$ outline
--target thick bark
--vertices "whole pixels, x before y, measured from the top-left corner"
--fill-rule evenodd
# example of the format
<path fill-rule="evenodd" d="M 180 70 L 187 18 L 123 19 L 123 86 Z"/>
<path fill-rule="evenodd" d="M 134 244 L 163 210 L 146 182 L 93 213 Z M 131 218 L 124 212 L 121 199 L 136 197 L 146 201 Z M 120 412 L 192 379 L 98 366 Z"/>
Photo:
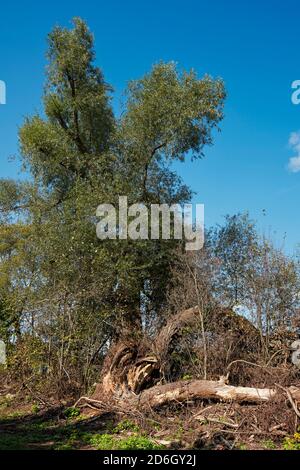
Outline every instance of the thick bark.
<path fill-rule="evenodd" d="M 156 338 L 154 342 L 153 349 L 156 355 L 163 359 L 164 359 L 168 356 L 173 345 L 177 342 L 179 338 L 183 333 L 183 329 L 187 326 L 192 326 L 196 322 L 199 315 L 199 311 L 197 306 L 196 306 L 189 309 L 182 311 L 175 315 L 169 318 L 165 326 L 161 329 Z"/>
<path fill-rule="evenodd" d="M 118 342 L 112 349 L 104 365 L 102 379 L 95 391 L 94 397 L 98 399 L 104 394 L 107 396 L 114 395 L 119 397 L 131 393 L 136 394 L 148 386 L 152 385 L 158 381 L 159 373 L 159 363 L 157 357 L 153 354 L 142 355 L 143 347 L 132 342 Z"/>
<path fill-rule="evenodd" d="M 114 394 L 118 396 L 132 392 L 136 394 L 149 387 L 156 384 L 164 374 L 164 370 L 169 361 L 168 359 L 185 326 L 193 324 L 197 317 L 198 312 L 198 308 L 194 307 L 179 313 L 169 319 L 152 344 L 147 345 L 142 341 L 139 343 L 132 341 L 120 340 L 111 350 L 105 362 L 101 381 L 93 397 L 98 398 L 103 394 L 108 395 Z"/>

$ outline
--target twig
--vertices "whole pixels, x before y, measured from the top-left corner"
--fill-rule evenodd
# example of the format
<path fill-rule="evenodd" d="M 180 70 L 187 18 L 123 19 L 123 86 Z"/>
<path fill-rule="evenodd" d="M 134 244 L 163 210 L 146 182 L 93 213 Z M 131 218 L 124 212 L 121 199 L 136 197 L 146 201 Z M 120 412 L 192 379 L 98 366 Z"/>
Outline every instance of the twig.
<path fill-rule="evenodd" d="M 238 363 L 243 363 L 260 368 L 265 369 L 266 372 L 272 376 L 273 374 L 269 371 L 267 370 L 267 366 L 263 366 L 258 364 L 247 361 L 242 359 L 238 359 L 231 362 L 227 367 L 227 371 L 229 371 L 229 370 L 233 364 Z"/>
<path fill-rule="evenodd" d="M 193 415 L 192 419 L 197 419 L 197 417 L 204 413 L 206 411 L 214 407 L 212 406 L 214 405 L 209 405 L 211 406 L 208 406 L 201 410 L 195 414 Z"/>
<path fill-rule="evenodd" d="M 87 407 L 97 411 L 99 411 L 99 408 L 94 406 L 89 403 L 86 402 L 85 404 L 79 406 L 82 407 Z"/>
<path fill-rule="evenodd" d="M 38 400 L 42 405 L 47 406 L 47 403 L 36 394 L 35 394 L 29 386 L 25 383 L 22 385 L 26 388 L 27 388 L 34 398 Z"/>
<path fill-rule="evenodd" d="M 275 383 L 275 387 L 276 386 L 285 392 L 287 396 L 290 403 L 291 404 L 294 411 L 298 418 L 300 418 L 300 413 L 296 404 L 290 392 L 287 388 L 284 387 L 279 384 Z"/>
<path fill-rule="evenodd" d="M 75 408 L 77 407 L 82 400 L 84 400 L 88 403 L 96 404 L 100 405 L 100 407 L 105 408 L 104 403 L 102 402 L 88 397 L 82 396 L 77 401 L 73 406 Z M 97 408 L 99 409 L 99 407 Z"/>
<path fill-rule="evenodd" d="M 234 423 L 231 423 L 220 420 L 214 418 L 206 417 L 199 416 L 199 417 L 194 418 L 200 421 L 206 421 L 218 424 L 236 429 L 240 426 L 239 425 Z"/>
<path fill-rule="evenodd" d="M 277 350 L 271 357 L 267 363 L 266 367 L 267 366 L 268 367 L 274 358 L 279 354 L 285 351 L 283 350 L 285 349 L 279 349 L 281 350 Z"/>

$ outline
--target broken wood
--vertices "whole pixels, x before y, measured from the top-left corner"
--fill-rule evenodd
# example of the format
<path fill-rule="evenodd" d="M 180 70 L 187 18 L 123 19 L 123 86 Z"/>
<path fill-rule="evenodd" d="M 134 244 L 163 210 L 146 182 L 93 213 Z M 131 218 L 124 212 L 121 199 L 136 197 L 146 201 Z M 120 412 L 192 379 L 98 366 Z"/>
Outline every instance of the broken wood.
<path fill-rule="evenodd" d="M 114 396 L 114 399 L 122 409 L 130 407 L 132 409 L 144 411 L 161 407 L 190 401 L 203 400 L 211 400 L 215 401 L 257 404 L 265 403 L 275 398 L 278 393 L 276 389 L 235 386 L 228 385 L 222 380 L 217 381 L 201 380 L 191 380 L 189 381 L 181 381 L 170 383 L 163 385 L 157 385 L 143 391 L 139 394 L 135 394 L 128 392 L 118 396 Z M 300 402 L 300 389 L 296 387 L 290 387 L 288 388 L 278 387 L 286 392 L 290 402 L 295 412 L 299 412 L 295 403 Z M 82 399 L 94 404 L 103 403 L 83 396 L 77 403 L 78 404 Z"/>
<path fill-rule="evenodd" d="M 160 331 L 153 343 L 146 348 L 143 342 L 137 343 L 124 339 L 115 344 L 105 362 L 103 369 L 103 373 L 100 384 L 97 387 L 93 398 L 97 399 L 104 395 L 115 395 L 119 396 L 132 392 L 136 394 L 140 393 L 141 391 L 154 385 L 165 375 L 165 370 L 169 363 L 169 358 L 179 339 L 187 325 L 191 325 L 196 321 L 198 314 L 198 307 L 195 307 L 182 311 L 171 317 Z"/>
<path fill-rule="evenodd" d="M 233 386 L 227 384 L 230 367 L 236 362 L 244 362 L 250 365 L 257 365 L 251 362 L 241 359 L 233 361 L 228 367 L 227 375 L 218 381 L 202 380 L 176 381 L 172 383 L 162 384 L 167 370 L 171 363 L 170 358 L 187 326 L 193 326 L 199 317 L 199 311 L 197 306 L 180 312 L 169 319 L 152 342 L 141 339 L 135 341 L 124 338 L 119 340 L 112 348 L 105 361 L 101 380 L 91 400 L 86 400 L 90 405 L 98 407 L 97 401 L 114 402 L 117 406 L 144 410 L 148 408 L 156 408 L 171 404 L 182 403 L 195 400 L 208 400 L 255 404 L 265 403 L 274 398 L 279 391 L 274 388 L 262 388 Z M 236 326 L 235 330 L 241 331 L 247 327 L 249 336 L 254 337 L 257 333 L 255 327 L 234 312 L 222 311 L 222 319 L 225 327 L 235 322 L 241 323 L 240 328 Z M 294 402 L 300 402 L 300 389 L 293 387 L 289 387 L 287 396 L 294 409 L 298 411 L 297 407 Z"/>
<path fill-rule="evenodd" d="M 191 381 L 183 381 L 171 383 L 164 385 L 158 385 L 144 391 L 139 395 L 135 399 L 137 406 L 141 408 L 157 408 L 162 406 L 171 404 L 182 403 L 193 400 L 209 400 L 241 403 L 258 404 L 267 402 L 276 397 L 277 393 L 276 389 L 235 386 L 224 384 L 224 381 L 193 380 Z M 285 389 L 291 399 L 295 402 L 300 402 L 300 389 L 296 387 L 290 387 Z"/>
<path fill-rule="evenodd" d="M 294 387 L 290 387 L 290 389 L 280 386 L 282 385 L 276 384 L 274 384 L 285 392 L 292 407 L 297 417 L 300 418 L 300 413 L 298 409 L 296 402 L 295 404 L 295 399 L 297 402 L 297 397 L 298 395 L 298 400 L 300 399 L 300 395 L 298 390 Z"/>
<path fill-rule="evenodd" d="M 276 394 L 276 391 L 271 389 L 263 389 L 247 387 L 243 387 L 227 385 L 222 382 L 216 381 L 195 380 L 191 381 L 184 381 L 155 386 L 142 392 L 138 398 L 138 405 L 143 408 L 152 407 L 154 408 L 173 403 L 182 403 L 188 400 L 205 399 L 228 401 L 233 401 L 241 403 L 252 403 L 256 404 L 266 402 L 273 398 Z"/>
<path fill-rule="evenodd" d="M 223 379 L 219 381 L 197 380 L 183 381 L 171 383 L 164 385 L 158 385 L 142 392 L 138 398 L 139 405 L 143 407 L 149 406 L 153 408 L 173 403 L 181 403 L 188 401 L 200 399 L 205 400 L 211 400 L 242 403 L 257 404 L 267 402 L 276 397 L 277 393 L 276 389 L 235 386 L 225 384 Z M 292 386 L 284 389 L 294 410 L 299 412 L 296 406 L 296 402 L 300 403 L 300 388 Z"/>

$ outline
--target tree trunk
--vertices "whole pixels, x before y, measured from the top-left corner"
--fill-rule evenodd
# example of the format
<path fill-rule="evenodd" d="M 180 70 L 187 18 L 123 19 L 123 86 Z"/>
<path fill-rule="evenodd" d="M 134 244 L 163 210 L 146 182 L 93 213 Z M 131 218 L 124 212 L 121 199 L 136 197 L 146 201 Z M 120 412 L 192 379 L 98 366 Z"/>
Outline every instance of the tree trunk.
<path fill-rule="evenodd" d="M 132 392 L 136 394 L 160 381 L 169 365 L 169 357 L 179 338 L 185 326 L 193 324 L 197 317 L 198 311 L 198 307 L 194 307 L 187 310 L 183 311 L 169 319 L 164 327 L 160 331 L 155 340 L 150 344 L 142 340 L 138 343 L 133 340 L 120 340 L 112 347 L 104 363 L 101 380 L 95 391 L 94 398 L 102 397 L 103 394 L 108 395 L 114 394 L 118 396 Z"/>
<path fill-rule="evenodd" d="M 222 401 L 232 401 L 242 403 L 262 403 L 270 400 L 276 395 L 276 391 L 271 389 L 259 389 L 247 387 L 238 387 L 227 385 L 221 381 L 194 380 L 192 381 L 184 381 L 172 383 L 161 386 L 155 386 L 148 390 L 143 391 L 138 399 L 139 406 L 143 408 L 147 407 L 151 407 L 155 408 L 161 406 L 172 403 L 178 403 L 198 399 L 208 399 Z"/>

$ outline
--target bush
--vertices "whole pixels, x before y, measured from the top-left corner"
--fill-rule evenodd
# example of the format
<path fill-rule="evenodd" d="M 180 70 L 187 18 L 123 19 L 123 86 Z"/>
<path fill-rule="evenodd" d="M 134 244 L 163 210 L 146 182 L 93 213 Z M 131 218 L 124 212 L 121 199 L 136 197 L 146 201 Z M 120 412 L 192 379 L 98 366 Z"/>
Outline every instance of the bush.
<path fill-rule="evenodd" d="M 166 447 L 165 446 L 157 444 L 148 438 L 143 436 L 131 436 L 127 438 L 120 441 L 118 449 L 121 450 L 158 450 L 163 449 Z"/>

